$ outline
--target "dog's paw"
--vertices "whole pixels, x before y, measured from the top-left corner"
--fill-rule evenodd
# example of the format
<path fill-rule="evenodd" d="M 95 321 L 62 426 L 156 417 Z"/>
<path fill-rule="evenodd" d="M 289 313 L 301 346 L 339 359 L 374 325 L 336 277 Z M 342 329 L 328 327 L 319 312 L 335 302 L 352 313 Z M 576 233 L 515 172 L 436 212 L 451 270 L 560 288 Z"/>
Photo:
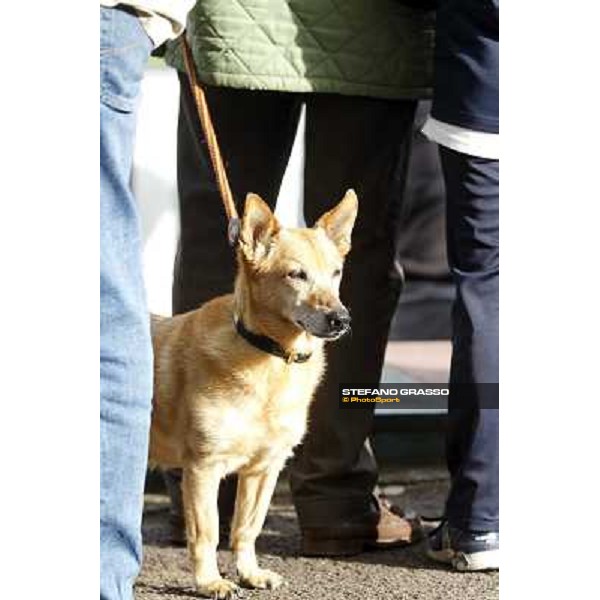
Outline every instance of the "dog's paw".
<path fill-rule="evenodd" d="M 267 569 L 257 569 L 248 573 L 240 573 L 240 582 L 244 587 L 263 589 L 274 589 L 282 585 L 284 579 L 277 573 Z"/>
<path fill-rule="evenodd" d="M 207 583 L 197 584 L 197 591 L 202 596 L 216 600 L 231 600 L 237 597 L 240 588 L 234 583 L 226 579 L 221 578 Z"/>

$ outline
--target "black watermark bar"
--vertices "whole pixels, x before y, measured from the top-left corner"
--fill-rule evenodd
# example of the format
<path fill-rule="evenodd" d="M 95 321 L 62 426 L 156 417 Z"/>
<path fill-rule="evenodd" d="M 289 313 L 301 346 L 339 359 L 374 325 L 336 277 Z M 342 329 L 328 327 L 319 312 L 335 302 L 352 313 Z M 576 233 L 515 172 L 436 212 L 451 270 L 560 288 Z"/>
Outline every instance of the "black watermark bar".
<path fill-rule="evenodd" d="M 434 410 L 447 409 L 450 400 L 453 408 L 477 408 L 499 409 L 499 383 L 459 384 L 400 383 L 387 382 L 378 384 L 356 383 L 342 383 L 339 387 L 339 407 L 343 409 L 359 409 L 378 408 L 408 410 Z"/>

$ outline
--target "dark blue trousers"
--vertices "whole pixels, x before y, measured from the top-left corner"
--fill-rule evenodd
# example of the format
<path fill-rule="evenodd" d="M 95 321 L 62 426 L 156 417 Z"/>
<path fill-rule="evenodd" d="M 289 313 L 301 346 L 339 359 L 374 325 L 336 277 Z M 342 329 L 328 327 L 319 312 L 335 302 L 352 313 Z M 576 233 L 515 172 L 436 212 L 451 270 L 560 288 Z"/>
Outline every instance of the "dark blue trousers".
<path fill-rule="evenodd" d="M 453 348 L 450 379 L 449 416 L 447 443 L 447 458 L 452 484 L 446 507 L 446 516 L 451 526 L 478 531 L 497 531 L 499 526 L 498 485 L 498 355 L 499 281 L 499 161 L 470 156 L 440 146 L 447 198 L 447 231 L 448 257 L 457 292 L 453 313 Z"/>

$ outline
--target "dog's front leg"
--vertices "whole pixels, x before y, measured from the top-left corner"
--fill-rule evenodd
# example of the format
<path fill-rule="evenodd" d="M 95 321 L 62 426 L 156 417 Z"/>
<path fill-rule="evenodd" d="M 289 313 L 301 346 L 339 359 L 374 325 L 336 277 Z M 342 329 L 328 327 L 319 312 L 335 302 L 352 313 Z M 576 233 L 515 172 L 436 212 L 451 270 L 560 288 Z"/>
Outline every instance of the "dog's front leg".
<path fill-rule="evenodd" d="M 235 558 L 236 566 L 242 585 L 254 588 L 275 588 L 281 585 L 283 580 L 280 575 L 270 570 L 262 569 L 258 566 L 255 551 L 255 541 L 263 526 L 264 522 L 282 463 L 278 463 L 262 471 L 239 474 L 235 508 L 231 531 L 231 545 Z"/>
<path fill-rule="evenodd" d="M 218 465 L 191 465 L 184 467 L 182 485 L 188 547 L 191 559 L 195 584 L 199 593 L 210 598 L 229 599 L 236 595 L 238 588 L 234 583 L 221 577 L 217 563 L 217 548 L 219 539 L 218 496 L 219 483 L 223 474 Z"/>

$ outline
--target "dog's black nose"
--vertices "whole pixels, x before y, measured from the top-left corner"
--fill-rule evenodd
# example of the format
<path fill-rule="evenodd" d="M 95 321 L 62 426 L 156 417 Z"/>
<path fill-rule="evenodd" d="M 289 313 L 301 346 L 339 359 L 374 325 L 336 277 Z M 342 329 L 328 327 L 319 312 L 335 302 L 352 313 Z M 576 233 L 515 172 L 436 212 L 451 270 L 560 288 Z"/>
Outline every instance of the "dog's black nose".
<path fill-rule="evenodd" d="M 327 316 L 327 321 L 329 326 L 332 331 L 338 332 L 346 330 L 350 326 L 351 318 L 349 312 L 345 308 L 337 310 L 331 312 Z"/>

